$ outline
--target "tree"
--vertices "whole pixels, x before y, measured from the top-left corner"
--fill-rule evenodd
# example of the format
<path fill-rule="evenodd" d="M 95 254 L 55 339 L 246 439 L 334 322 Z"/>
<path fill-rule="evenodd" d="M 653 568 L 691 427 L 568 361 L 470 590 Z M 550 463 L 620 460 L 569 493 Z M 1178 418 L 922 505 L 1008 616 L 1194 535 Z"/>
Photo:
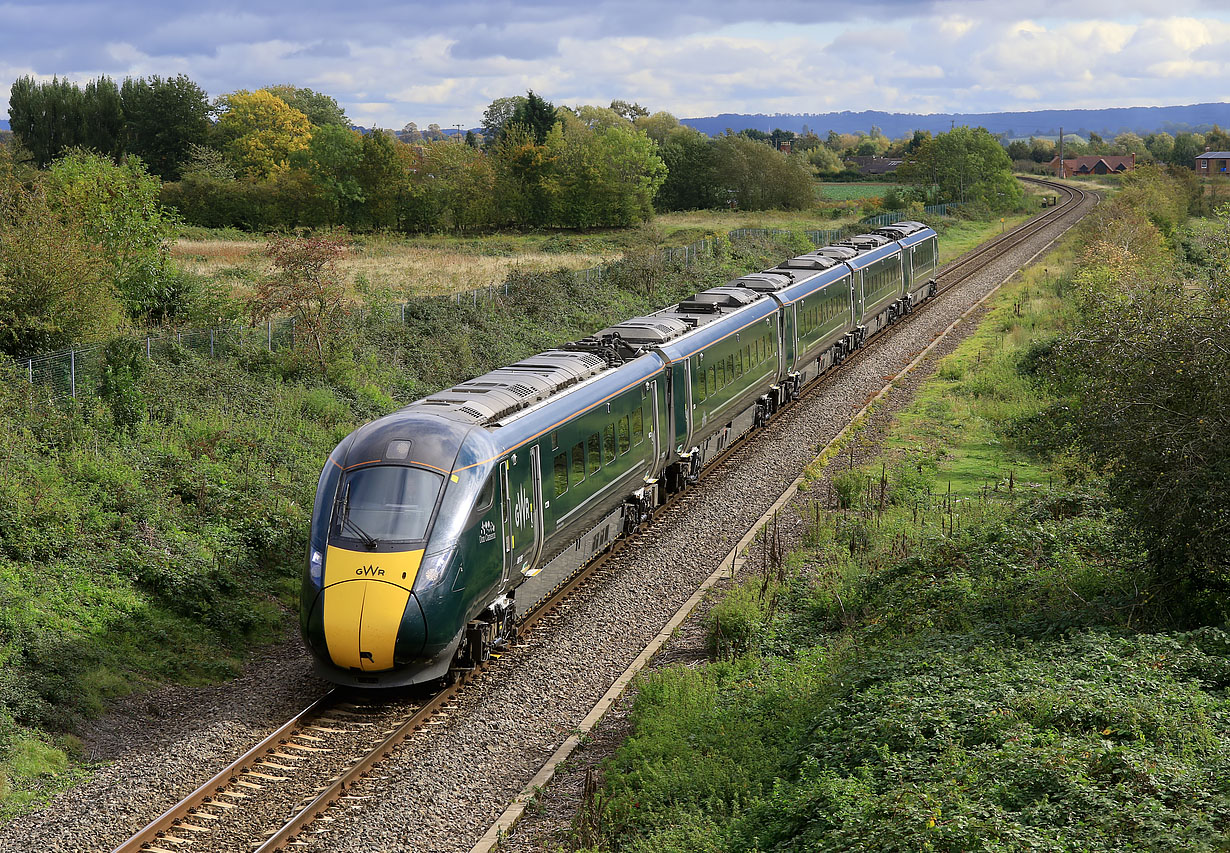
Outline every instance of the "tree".
<path fill-rule="evenodd" d="M 363 157 L 363 138 L 359 133 L 336 124 L 327 124 L 314 129 L 307 151 L 303 154 L 307 170 L 331 207 L 329 222 L 352 224 L 359 218 L 359 208 L 367 198 L 360 179 Z"/>
<path fill-rule="evenodd" d="M 1114 139 L 1112 145 L 1112 152 L 1119 154 L 1135 154 L 1139 157 L 1148 156 L 1149 152 L 1144 139 L 1135 133 L 1125 132 L 1117 135 Z"/>
<path fill-rule="evenodd" d="M 361 137 L 361 155 L 357 166 L 356 177 L 366 203 L 360 208 L 358 221 L 361 226 L 373 228 L 398 228 L 400 216 L 400 199 L 406 187 L 407 179 L 396 149 L 403 145 L 386 132 L 376 129 Z"/>
<path fill-rule="evenodd" d="M 175 216 L 159 203 L 160 182 L 146 171 L 138 158 L 130 158 L 118 166 L 103 156 L 76 148 L 55 162 L 47 173 L 48 198 L 58 211 L 77 220 L 86 238 L 102 249 L 103 256 L 111 268 L 113 284 L 131 317 L 162 319 L 177 314 L 178 280 L 169 258 L 169 247 L 176 223 Z"/>
<path fill-rule="evenodd" d="M 806 152 L 807 161 L 822 174 L 835 174 L 844 170 L 844 164 L 837 154 L 826 146 L 820 145 Z"/>
<path fill-rule="evenodd" d="M 1180 133 L 1175 136 L 1169 159 L 1170 164 L 1186 168 L 1193 168 L 1196 155 L 1203 152 L 1204 141 L 1202 135 L 1190 133 Z"/>
<path fill-rule="evenodd" d="M 467 130 L 465 134 L 464 141 L 467 146 L 477 149 L 478 147 L 478 136 L 471 130 Z"/>
<path fill-rule="evenodd" d="M 505 126 L 525 100 L 524 96 L 516 96 L 497 98 L 484 111 L 482 121 L 483 134 L 488 142 L 492 142 L 502 137 Z"/>
<path fill-rule="evenodd" d="M 931 186 L 938 186 L 940 200 L 947 202 L 970 202 L 979 203 L 994 211 L 1006 210 L 1021 204 L 1022 192 L 1012 173 L 1012 163 L 999 141 L 984 128 L 973 129 L 963 125 L 926 142 L 907 158 L 897 173 L 903 182 L 913 184 L 915 196 L 921 199 L 928 197 Z"/>
<path fill-rule="evenodd" d="M 1172 155 L 1174 143 L 1174 137 L 1165 132 L 1161 132 L 1147 135 L 1145 139 L 1146 145 L 1149 151 L 1156 160 L 1163 163 L 1169 162 Z"/>
<path fill-rule="evenodd" d="M 351 129 L 352 124 L 342 108 L 332 96 L 305 88 L 297 88 L 290 84 L 279 84 L 265 87 L 265 91 L 280 99 L 293 109 L 305 114 L 314 127 L 336 126 L 347 130 Z"/>
<path fill-rule="evenodd" d="M 46 83 L 37 82 L 29 75 L 17 79 L 11 87 L 9 112 L 11 129 L 40 169 L 46 168 L 62 151 L 83 141 L 83 95 L 80 89 L 67 80 L 56 78 Z"/>
<path fill-rule="evenodd" d="M 652 201 L 666 174 L 666 168 L 656 150 L 657 146 L 644 134 L 632 128 L 627 120 L 621 119 L 619 125 L 593 130 L 579 119 L 573 119 L 556 126 L 548 136 L 547 146 L 552 152 L 554 189 L 551 224 L 569 227 L 585 227 L 627 225 L 650 218 L 653 212 Z"/>
<path fill-rule="evenodd" d="M 667 170 L 667 175 L 653 203 L 658 210 L 689 210 L 718 208 L 726 202 L 726 186 L 719 172 L 713 141 L 703 133 L 675 122 L 674 128 L 660 141 L 659 149 Z M 669 114 L 659 113 L 652 118 Z"/>
<path fill-rule="evenodd" d="M 270 263 L 270 270 L 258 283 L 248 302 L 249 312 L 254 323 L 264 323 L 274 317 L 291 316 L 295 322 L 295 345 L 300 351 L 307 352 L 316 363 L 322 376 L 327 376 L 333 363 L 344 350 L 343 324 L 352 307 L 346 296 L 346 289 L 337 263 L 347 253 L 347 243 L 335 237 L 317 236 L 312 238 L 280 237 L 269 240 L 264 252 Z"/>
<path fill-rule="evenodd" d="M 8 153 L 0 149 L 0 352 L 13 356 L 43 352 L 76 343 L 93 343 L 114 334 L 123 321 L 123 312 L 113 286 L 113 272 L 98 245 L 91 241 L 75 212 L 51 203 L 41 183 L 27 184 L 18 179 Z"/>
<path fill-rule="evenodd" d="M 311 125 L 306 115 L 265 90 L 251 92 L 240 90 L 219 99 L 218 106 L 221 114 L 216 127 L 216 136 L 237 171 L 254 178 L 267 178 L 276 172 L 287 168 L 292 156 L 309 148 Z"/>
<path fill-rule="evenodd" d="M 637 119 L 650 116 L 649 110 L 635 102 L 631 104 L 623 100 L 616 99 L 611 101 L 609 108 L 613 112 L 631 122 L 635 123 Z"/>
<path fill-rule="evenodd" d="M 115 159 L 119 158 L 124 152 L 125 117 L 119 87 L 108 77 L 102 76 L 86 84 L 82 98 L 82 131 L 79 145 Z"/>
<path fill-rule="evenodd" d="M 511 116 L 508 121 L 508 125 L 520 125 L 529 131 L 538 145 L 544 144 L 548 133 L 559 121 L 554 105 L 537 95 L 531 89 L 523 101 L 517 104 Z M 509 129 L 505 126 L 505 133 Z"/>
<path fill-rule="evenodd" d="M 733 194 L 739 206 L 750 211 L 778 208 L 791 209 L 805 209 L 814 202 L 814 186 L 810 173 L 799 159 L 782 153 L 767 145 L 740 134 L 727 133 L 714 139 L 716 170 L 718 177 Z"/>
<path fill-rule="evenodd" d="M 448 139 L 437 122 L 428 125 L 427 131 L 423 134 L 426 139 L 430 141 L 442 141 Z"/>
<path fill-rule="evenodd" d="M 518 122 L 510 122 L 491 154 L 495 175 L 496 213 L 503 223 L 518 225 L 546 225 L 551 214 L 551 200 L 555 189 L 552 179 L 554 160 L 553 152 L 544 144 L 538 144 L 531 130 Z"/>
<path fill-rule="evenodd" d="M 665 142 L 675 128 L 681 127 L 678 119 L 668 112 L 662 111 L 650 115 L 636 118 L 633 123 L 637 129 L 645 132 L 648 137 L 661 145 Z"/>
<path fill-rule="evenodd" d="M 1230 151 L 1230 133 L 1214 124 L 1212 129 L 1204 135 L 1204 143 L 1210 150 L 1221 151 Z"/>
<path fill-rule="evenodd" d="M 408 143 L 415 143 L 423 141 L 423 135 L 415 122 L 411 121 L 404 126 L 399 135 L 402 141 Z"/>
<path fill-rule="evenodd" d="M 184 74 L 172 78 L 152 77 L 125 80 L 120 91 L 123 108 L 125 147 L 128 152 L 141 157 L 151 172 L 168 181 L 178 179 L 191 155 L 192 146 L 206 144 L 212 129 L 210 118 L 212 112 L 206 92 Z"/>

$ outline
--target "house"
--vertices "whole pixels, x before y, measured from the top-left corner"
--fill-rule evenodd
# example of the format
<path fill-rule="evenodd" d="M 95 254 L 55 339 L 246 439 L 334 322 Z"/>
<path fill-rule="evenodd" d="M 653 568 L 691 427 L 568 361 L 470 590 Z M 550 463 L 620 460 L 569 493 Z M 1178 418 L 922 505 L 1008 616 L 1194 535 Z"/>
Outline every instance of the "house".
<path fill-rule="evenodd" d="M 1048 165 L 1059 177 L 1070 177 L 1097 174 L 1110 174 L 1121 173 L 1133 170 L 1135 166 L 1136 154 L 1126 155 L 1094 155 L 1077 157 L 1063 160 L 1063 170 L 1061 175 L 1059 168 L 1059 156 L 1054 157 Z"/>
<path fill-rule="evenodd" d="M 1230 174 L 1230 152 L 1220 151 L 1207 151 L 1195 158 L 1195 170 L 1198 175 L 1223 174 Z"/>
<path fill-rule="evenodd" d="M 881 175 L 894 173 L 903 162 L 902 158 L 891 158 L 872 156 L 852 156 L 845 159 L 846 164 L 865 175 Z"/>

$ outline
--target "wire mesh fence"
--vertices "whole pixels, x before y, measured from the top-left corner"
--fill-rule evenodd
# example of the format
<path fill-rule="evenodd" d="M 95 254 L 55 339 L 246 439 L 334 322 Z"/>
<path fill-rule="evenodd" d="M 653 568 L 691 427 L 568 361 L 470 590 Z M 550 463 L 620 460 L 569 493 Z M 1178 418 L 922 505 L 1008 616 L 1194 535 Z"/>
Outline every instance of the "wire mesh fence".
<path fill-rule="evenodd" d="M 214 358 L 237 354 L 246 348 L 263 348 L 270 351 L 292 348 L 296 345 L 295 318 L 283 318 L 254 326 L 239 323 L 212 328 L 177 331 L 135 339 L 150 360 L 164 358 L 173 350 L 188 350 Z M 16 362 L 17 374 L 50 399 L 68 399 L 96 395 L 105 362 L 103 345 L 91 345 L 21 359 Z M 684 246 L 663 248 L 659 257 L 662 262 L 689 265 L 702 257 L 713 256 L 724 238 L 708 237 Z M 469 301 L 476 305 L 493 303 L 509 294 L 509 283 L 505 282 L 443 297 L 457 304 Z M 360 322 L 372 319 L 405 323 L 407 311 L 414 303 L 404 302 L 377 306 L 364 306 L 357 312 Z M 835 230 L 814 230 L 803 232 L 814 245 L 823 246 L 862 229 L 848 227 Z M 795 233 L 784 229 L 736 229 L 728 233 L 727 241 L 776 236 Z M 574 271 L 578 281 L 600 282 L 611 273 L 609 264 Z"/>
<path fill-rule="evenodd" d="M 917 215 L 903 211 L 893 211 L 866 217 L 860 222 L 879 227 L 884 227 Z M 947 216 L 960 207 L 962 203 L 948 203 L 937 205 L 924 206 L 923 213 L 924 217 Z"/>

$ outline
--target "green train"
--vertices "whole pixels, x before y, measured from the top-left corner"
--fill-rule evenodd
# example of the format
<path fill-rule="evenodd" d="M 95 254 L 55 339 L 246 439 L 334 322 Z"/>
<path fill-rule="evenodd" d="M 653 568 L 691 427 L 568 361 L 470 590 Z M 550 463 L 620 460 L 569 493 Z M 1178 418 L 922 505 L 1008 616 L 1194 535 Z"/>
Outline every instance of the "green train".
<path fill-rule="evenodd" d="M 688 486 L 731 441 L 765 423 L 808 384 L 936 292 L 938 242 L 934 230 L 919 222 L 901 222 L 821 249 L 706 291 L 648 316 L 628 320 L 561 349 L 548 351 L 424 398 L 356 430 L 333 450 L 321 474 L 312 517 L 309 555 L 301 592 L 301 630 L 322 677 L 345 686 L 388 687 L 430 682 L 477 663 L 515 636 L 517 619 L 618 538 L 635 530 L 668 495 Z"/>

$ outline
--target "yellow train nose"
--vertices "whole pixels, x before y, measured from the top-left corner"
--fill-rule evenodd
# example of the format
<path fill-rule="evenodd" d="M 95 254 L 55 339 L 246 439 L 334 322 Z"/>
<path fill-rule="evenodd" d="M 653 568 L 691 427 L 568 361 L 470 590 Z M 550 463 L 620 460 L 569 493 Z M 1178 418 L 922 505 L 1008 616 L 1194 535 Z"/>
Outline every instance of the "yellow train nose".
<path fill-rule="evenodd" d="M 425 624 L 419 607 L 410 592 L 422 557 L 423 551 L 383 553 L 354 552 L 330 546 L 326 557 L 324 587 L 319 602 L 328 653 L 335 665 L 352 670 L 380 671 L 392 668 L 400 631 L 405 646 L 415 645 L 408 652 L 416 654 L 425 638 Z"/>

